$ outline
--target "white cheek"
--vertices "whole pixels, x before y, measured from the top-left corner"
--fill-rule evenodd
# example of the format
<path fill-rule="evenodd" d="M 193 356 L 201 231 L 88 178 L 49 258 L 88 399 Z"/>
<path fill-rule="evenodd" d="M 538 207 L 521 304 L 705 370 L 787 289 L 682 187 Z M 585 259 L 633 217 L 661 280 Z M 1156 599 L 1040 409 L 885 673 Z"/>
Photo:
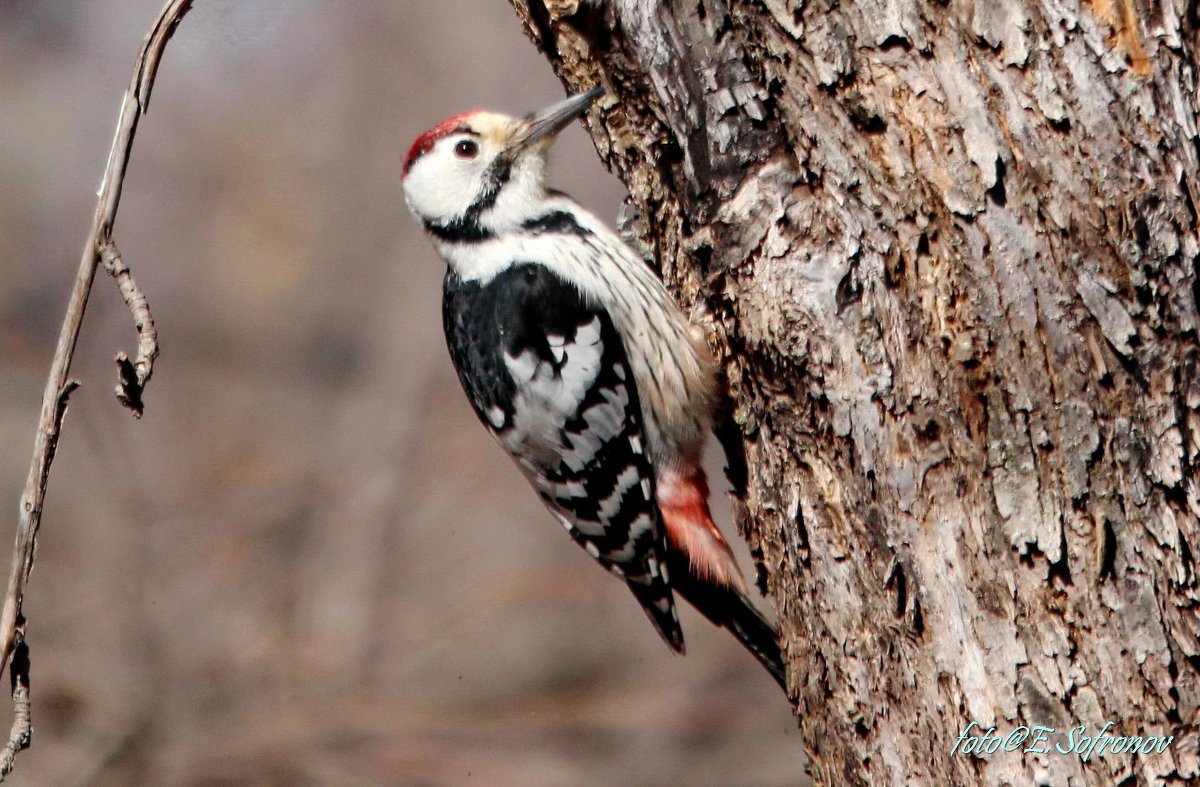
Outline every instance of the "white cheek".
<path fill-rule="evenodd" d="M 478 188 L 478 174 L 475 169 L 462 166 L 458 161 L 438 161 L 428 154 L 414 162 L 403 182 L 402 187 L 410 209 L 421 219 L 439 222 L 450 220 L 464 213 L 471 203 Z"/>

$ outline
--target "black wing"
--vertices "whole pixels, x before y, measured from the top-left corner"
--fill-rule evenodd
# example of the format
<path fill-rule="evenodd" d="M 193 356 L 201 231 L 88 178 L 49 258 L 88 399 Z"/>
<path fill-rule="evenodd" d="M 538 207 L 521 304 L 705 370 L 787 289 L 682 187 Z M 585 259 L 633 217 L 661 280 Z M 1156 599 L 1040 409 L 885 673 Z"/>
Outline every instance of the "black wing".
<path fill-rule="evenodd" d="M 485 285 L 460 279 L 451 270 L 445 279 L 443 312 L 446 337 L 459 378 L 479 418 L 516 461 L 548 507 L 575 540 L 609 571 L 623 578 L 667 643 L 682 653 L 683 640 L 666 571 L 666 547 L 655 501 L 653 471 L 645 451 L 638 397 L 623 344 L 607 312 L 589 304 L 575 288 L 541 265 L 521 264 L 506 269 Z"/>

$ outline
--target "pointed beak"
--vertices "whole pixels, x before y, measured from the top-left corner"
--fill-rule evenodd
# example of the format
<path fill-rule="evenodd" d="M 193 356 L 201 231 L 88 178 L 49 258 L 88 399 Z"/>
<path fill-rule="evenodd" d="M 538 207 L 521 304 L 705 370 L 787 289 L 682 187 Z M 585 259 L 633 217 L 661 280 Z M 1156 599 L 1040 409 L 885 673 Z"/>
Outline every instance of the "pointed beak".
<path fill-rule="evenodd" d="M 584 114 L 594 101 L 605 92 L 603 87 L 597 87 L 585 93 L 569 97 L 527 118 L 524 125 L 507 147 L 514 152 L 518 152 L 542 141 L 553 138 L 569 124 Z"/>

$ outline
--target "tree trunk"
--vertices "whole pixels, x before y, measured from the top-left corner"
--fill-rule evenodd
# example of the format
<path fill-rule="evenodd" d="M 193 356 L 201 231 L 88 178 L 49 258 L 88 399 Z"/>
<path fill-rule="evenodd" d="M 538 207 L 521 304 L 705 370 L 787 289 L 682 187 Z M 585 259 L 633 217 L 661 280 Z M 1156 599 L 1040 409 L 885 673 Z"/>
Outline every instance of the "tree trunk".
<path fill-rule="evenodd" d="M 512 0 L 532 36 L 573 91 L 603 83 L 610 91 L 590 125 L 599 153 L 627 184 L 643 236 L 682 303 L 701 306 L 729 381 L 750 470 L 739 519 L 779 619 L 799 721 L 815 780 L 823 784 L 1181 784 L 1200 777 L 1200 627 L 1195 555 L 1200 546 L 1200 406 L 1197 82 L 1197 0 L 810 0 L 652 2 L 648 0 Z M 1110 721 L 1109 735 L 1176 736 L 1161 754 L 1059 754 Z M 1002 735 L 1036 725 L 1054 728 L 1045 744 L 965 754 L 959 737 L 971 722 Z"/>

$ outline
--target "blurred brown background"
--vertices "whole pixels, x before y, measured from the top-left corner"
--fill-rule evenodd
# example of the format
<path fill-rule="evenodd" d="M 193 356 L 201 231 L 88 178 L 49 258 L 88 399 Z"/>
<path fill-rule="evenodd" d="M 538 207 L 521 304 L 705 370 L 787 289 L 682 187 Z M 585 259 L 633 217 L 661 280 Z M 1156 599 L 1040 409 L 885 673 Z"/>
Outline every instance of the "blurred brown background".
<path fill-rule="evenodd" d="M 110 280 L 97 280 L 73 374 L 85 384 L 72 401 L 50 489 L 28 605 L 36 737 L 10 782 L 17 785 L 798 784 L 804 759 L 789 707 L 751 657 L 687 609 L 688 658 L 672 657 L 628 593 L 568 540 L 469 411 L 446 356 L 440 329 L 441 264 L 406 212 L 398 185 L 399 160 L 415 135 L 444 116 L 478 105 L 520 113 L 559 99 L 564 92 L 503 1 L 331 2 L 199 0 L 167 50 L 151 110 L 137 138 L 116 238 L 155 310 L 163 349 L 140 423 L 115 403 L 113 353 L 134 348 L 133 326 Z M 136 48 L 161 0 L 0 0 L 0 511 L 4 571 L 48 364 Z M 607 219 L 615 215 L 622 188 L 601 167 L 582 129 L 563 135 L 552 179 Z"/>

